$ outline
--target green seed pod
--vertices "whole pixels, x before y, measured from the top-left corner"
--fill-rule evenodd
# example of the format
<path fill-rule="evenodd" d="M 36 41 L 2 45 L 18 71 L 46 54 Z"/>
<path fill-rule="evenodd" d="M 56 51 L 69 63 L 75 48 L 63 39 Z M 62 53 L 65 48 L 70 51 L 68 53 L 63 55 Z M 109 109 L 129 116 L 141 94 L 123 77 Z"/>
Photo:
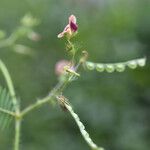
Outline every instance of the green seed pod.
<path fill-rule="evenodd" d="M 121 63 L 117 63 L 115 67 L 116 71 L 121 72 L 123 72 L 125 69 L 125 65 Z"/>
<path fill-rule="evenodd" d="M 137 64 L 141 67 L 145 66 L 146 60 L 145 58 L 141 58 L 143 59 L 138 59 L 137 62 Z"/>
<path fill-rule="evenodd" d="M 127 66 L 132 69 L 135 69 L 137 66 L 137 62 L 133 60 L 134 61 L 131 61 L 127 62 Z"/>
<path fill-rule="evenodd" d="M 91 62 L 86 62 L 86 65 L 87 69 L 92 70 L 96 69 L 95 68 L 95 64 Z"/>
<path fill-rule="evenodd" d="M 103 72 L 105 68 L 103 64 L 96 64 L 96 70 L 99 72 Z"/>
<path fill-rule="evenodd" d="M 111 73 L 115 71 L 115 69 L 114 65 L 110 64 L 106 64 L 106 71 L 109 73 Z"/>

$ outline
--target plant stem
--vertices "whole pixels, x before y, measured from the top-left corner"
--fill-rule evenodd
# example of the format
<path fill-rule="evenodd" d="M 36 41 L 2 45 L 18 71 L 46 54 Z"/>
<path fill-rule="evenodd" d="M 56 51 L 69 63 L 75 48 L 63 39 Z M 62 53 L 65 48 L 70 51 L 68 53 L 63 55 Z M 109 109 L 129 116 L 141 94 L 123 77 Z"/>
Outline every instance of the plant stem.
<path fill-rule="evenodd" d="M 22 119 L 17 116 L 20 116 L 20 108 L 18 104 L 14 88 L 12 80 L 8 71 L 7 68 L 4 63 L 0 60 L 0 68 L 3 74 L 7 84 L 9 91 L 10 95 L 12 98 L 12 102 L 14 106 L 15 112 L 15 118 L 16 116 L 15 121 L 15 137 L 14 146 L 14 150 L 19 150 L 20 133 L 21 120 L 20 122 L 20 119 Z"/>
<path fill-rule="evenodd" d="M 43 106 L 41 105 L 45 104 L 54 98 L 62 92 L 66 86 L 74 76 L 75 75 L 70 74 L 65 81 L 61 82 L 58 83 L 52 90 L 49 95 L 43 98 L 32 104 L 20 112 L 20 116 L 21 118 L 23 117 L 31 111 L 32 111 L 37 108 Z M 79 66 L 80 66 L 80 62 L 75 68 L 75 70 L 76 72 Z"/>
<path fill-rule="evenodd" d="M 49 95 L 43 98 L 32 104 L 23 110 L 20 114 L 21 117 L 23 117 L 31 111 L 37 108 L 43 106 L 41 105 L 45 104 L 51 100 L 64 89 L 65 85 L 68 83 L 68 79 L 63 82 L 58 83 L 55 87 L 50 93 Z"/>
<path fill-rule="evenodd" d="M 43 106 L 43 104 L 45 104 L 62 92 L 63 90 L 70 81 L 73 76 L 74 78 L 74 75 L 70 74 L 68 74 L 67 78 L 63 82 L 59 82 L 53 89 L 48 96 L 37 101 L 36 103 L 32 104 L 26 108 L 22 111 L 20 113 L 20 108 L 18 104 L 18 102 L 15 95 L 15 92 L 11 78 L 7 69 L 4 63 L 0 60 L 0 68 L 5 78 L 10 94 L 11 95 L 13 104 L 15 108 L 15 113 L 13 114 L 15 117 L 15 137 L 14 146 L 14 150 L 19 150 L 20 137 L 21 121 L 24 116 L 33 110 L 39 107 Z M 5 110 L 0 110 L 11 115 L 12 115 L 12 112 L 9 112 Z M 79 66 L 79 65 L 74 69 L 77 70 Z"/>
<path fill-rule="evenodd" d="M 16 111 L 17 107 L 16 109 L 17 105 L 16 107 L 17 104 L 17 100 L 15 96 L 15 92 L 11 78 L 9 73 L 7 69 L 5 64 L 4 64 L 2 60 L 0 60 L 0 68 L 6 81 L 10 94 L 11 98 L 12 96 L 12 101 Z"/>
<path fill-rule="evenodd" d="M 14 117 L 17 115 L 15 113 L 5 109 L 1 108 L 0 107 L 0 112 L 10 115 Z"/>
<path fill-rule="evenodd" d="M 19 150 L 20 136 L 21 120 L 20 119 L 16 119 L 15 126 L 15 139 L 14 146 L 14 150 Z"/>
<path fill-rule="evenodd" d="M 23 117 L 31 111 L 41 106 L 51 100 L 52 96 L 51 94 L 50 96 L 48 96 L 44 98 L 37 101 L 36 103 L 32 104 L 23 110 L 20 114 L 21 117 Z"/>

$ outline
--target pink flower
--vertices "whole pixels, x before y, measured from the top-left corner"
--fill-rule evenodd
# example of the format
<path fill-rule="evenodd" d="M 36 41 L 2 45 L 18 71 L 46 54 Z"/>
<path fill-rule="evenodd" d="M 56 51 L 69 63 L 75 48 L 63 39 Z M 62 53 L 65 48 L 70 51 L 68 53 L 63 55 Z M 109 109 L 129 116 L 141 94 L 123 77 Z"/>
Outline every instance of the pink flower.
<path fill-rule="evenodd" d="M 61 60 L 57 62 L 55 66 L 55 74 L 59 76 L 65 73 L 64 67 L 70 65 L 70 62 L 66 60 Z"/>
<path fill-rule="evenodd" d="M 59 35 L 58 33 L 58 38 L 61 38 L 65 36 L 66 35 L 70 37 L 75 33 L 77 32 L 78 26 L 76 22 L 76 17 L 73 15 L 72 14 L 69 18 L 69 24 L 64 28 L 63 33 L 62 31 Z"/>

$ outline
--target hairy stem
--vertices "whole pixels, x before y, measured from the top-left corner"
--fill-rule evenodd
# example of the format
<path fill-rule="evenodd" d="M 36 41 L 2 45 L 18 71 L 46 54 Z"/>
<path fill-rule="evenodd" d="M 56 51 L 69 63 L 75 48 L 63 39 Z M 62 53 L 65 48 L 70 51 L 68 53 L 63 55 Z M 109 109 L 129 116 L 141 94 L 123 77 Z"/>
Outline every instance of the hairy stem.
<path fill-rule="evenodd" d="M 68 77 L 63 82 L 59 82 L 52 90 L 49 94 L 49 95 L 41 99 L 40 99 L 36 102 L 32 104 L 23 110 L 22 111 L 20 114 L 20 117 L 23 117 L 31 111 L 32 111 L 37 108 L 43 106 L 43 104 L 45 104 L 50 101 L 62 92 L 66 86 L 71 80 L 74 76 L 74 74 L 68 74 Z M 75 67 L 75 71 L 77 71 L 80 65 L 80 63 Z"/>
<path fill-rule="evenodd" d="M 30 112 L 37 108 L 42 106 L 53 99 L 58 93 L 62 92 L 62 91 L 65 87 L 68 82 L 68 80 L 69 78 L 63 82 L 58 83 L 52 91 L 51 91 L 49 95 L 43 98 L 38 100 L 38 101 L 32 104 L 23 110 L 20 114 L 21 117 L 23 117 Z"/>
<path fill-rule="evenodd" d="M 52 95 L 46 97 L 42 99 L 41 99 L 34 103 L 29 106 L 23 110 L 20 114 L 21 117 L 25 117 L 24 116 L 32 111 L 37 108 L 50 101 L 52 97 Z"/>

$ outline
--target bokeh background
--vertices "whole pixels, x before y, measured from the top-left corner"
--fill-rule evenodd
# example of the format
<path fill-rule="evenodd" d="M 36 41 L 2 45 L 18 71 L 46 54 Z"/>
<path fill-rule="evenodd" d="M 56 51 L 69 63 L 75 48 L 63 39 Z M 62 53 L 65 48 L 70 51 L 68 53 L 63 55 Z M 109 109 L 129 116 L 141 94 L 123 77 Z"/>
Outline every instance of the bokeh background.
<path fill-rule="evenodd" d="M 8 35 L 18 26 L 22 17 L 29 12 L 34 16 L 41 20 L 41 24 L 33 29 L 41 35 L 42 39 L 38 42 L 32 42 L 25 39 L 20 42 L 31 47 L 36 51 L 34 56 L 21 55 L 13 52 L 11 47 L 0 49 L 0 57 L 8 67 L 14 82 L 17 95 L 21 100 L 22 109 L 37 99 L 45 96 L 57 82 L 57 78 L 54 72 L 54 67 L 57 61 L 69 58 L 65 50 L 65 41 L 57 39 L 57 35 L 64 27 L 70 14 L 73 14 L 77 16 L 79 28 L 79 33 L 77 37 L 78 44 L 81 49 L 86 49 L 89 53 L 89 60 L 96 62 L 118 62 L 145 56 L 147 57 L 147 63 L 146 67 L 133 70 L 128 69 L 123 73 L 115 73 L 111 74 L 105 73 L 99 73 L 95 71 L 81 71 L 81 75 L 80 79 L 74 82 L 66 89 L 64 94 L 69 98 L 76 112 L 78 113 L 94 141 L 99 145 L 104 147 L 107 150 L 149 150 L 150 146 L 150 71 L 149 63 L 150 47 L 150 0 L 10 0 L 0 0 L 0 29 L 6 30 Z M 26 116 L 23 122 L 21 138 L 21 150 L 87 150 L 89 149 L 82 137 L 74 121 L 69 114 L 64 112 L 57 106 L 47 105 L 40 110 L 32 112 L 30 115 Z M 0 132 L 0 150 L 11 150 L 13 145 L 12 143 L 14 138 L 13 131 L 13 123 L 6 132 Z M 0 76 L 0 85 L 6 86 L 1 75 Z"/>

